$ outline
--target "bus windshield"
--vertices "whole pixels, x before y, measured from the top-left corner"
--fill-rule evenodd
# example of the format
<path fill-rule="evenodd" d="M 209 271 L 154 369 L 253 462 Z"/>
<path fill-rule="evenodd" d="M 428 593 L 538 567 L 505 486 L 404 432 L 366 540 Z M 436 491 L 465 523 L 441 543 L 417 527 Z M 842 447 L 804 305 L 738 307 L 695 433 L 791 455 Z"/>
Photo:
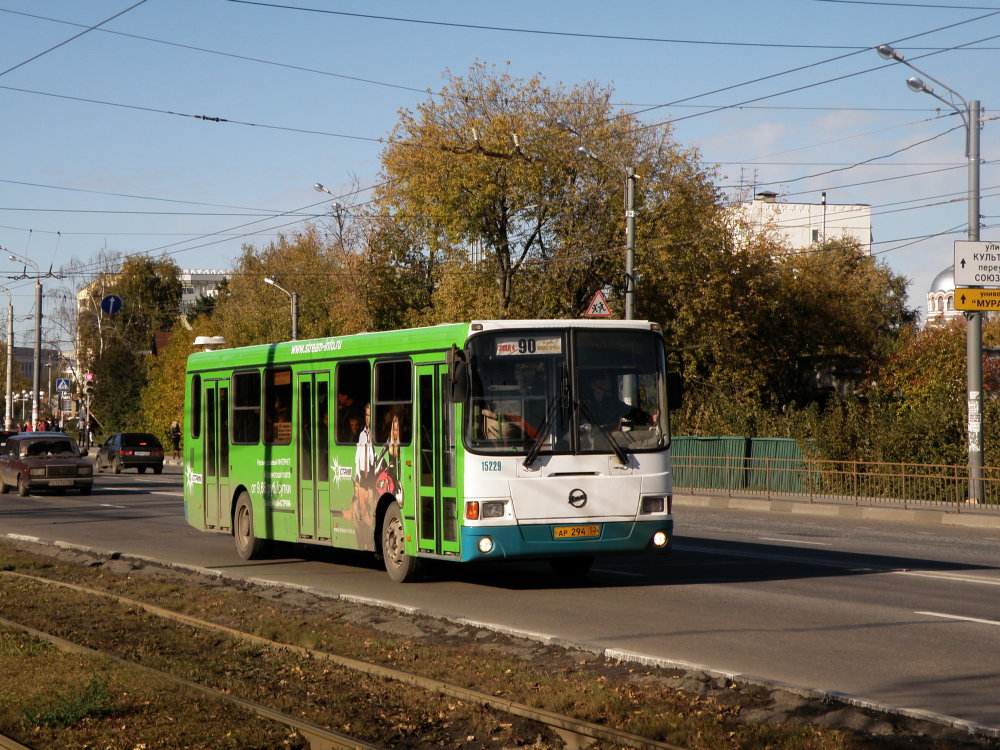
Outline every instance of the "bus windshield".
<path fill-rule="evenodd" d="M 475 452 L 508 454 L 559 453 L 622 453 L 663 449 L 667 443 L 665 369 L 662 339 L 655 332 L 624 329 L 575 329 L 556 331 L 530 329 L 493 331 L 476 336 L 469 341 L 470 399 L 465 433 L 466 445 Z"/>

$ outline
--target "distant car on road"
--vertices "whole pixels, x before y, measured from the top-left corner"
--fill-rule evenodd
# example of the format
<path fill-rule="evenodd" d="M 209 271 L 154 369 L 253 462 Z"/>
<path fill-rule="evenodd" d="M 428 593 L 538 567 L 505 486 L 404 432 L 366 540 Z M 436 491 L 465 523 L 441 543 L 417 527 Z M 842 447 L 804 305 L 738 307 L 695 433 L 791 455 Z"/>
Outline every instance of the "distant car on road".
<path fill-rule="evenodd" d="M 159 474 L 163 471 L 164 457 L 163 446 L 156 436 L 146 433 L 117 433 L 110 436 L 99 448 L 95 460 L 97 470 L 100 472 L 109 467 L 117 474 L 124 468 L 136 467 L 139 473 L 145 473 L 147 468 L 152 468 L 154 473 Z"/>
<path fill-rule="evenodd" d="M 81 451 L 76 441 L 62 432 L 38 432 L 15 433 L 8 436 L 0 454 L 0 493 L 5 493 L 15 486 L 22 498 L 37 490 L 46 489 L 62 492 L 69 488 L 77 489 L 83 495 L 90 495 L 93 483 L 93 466 L 86 458 L 86 450 Z"/>
<path fill-rule="evenodd" d="M 13 435 L 19 434 L 19 430 L 0 430 L 0 450 L 6 442 L 7 438 Z"/>

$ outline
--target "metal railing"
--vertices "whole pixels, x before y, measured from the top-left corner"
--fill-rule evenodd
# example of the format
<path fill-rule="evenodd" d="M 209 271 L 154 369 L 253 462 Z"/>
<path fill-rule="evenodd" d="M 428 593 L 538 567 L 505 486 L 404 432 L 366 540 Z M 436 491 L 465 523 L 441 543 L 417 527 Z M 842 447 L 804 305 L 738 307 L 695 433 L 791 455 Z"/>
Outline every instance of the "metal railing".
<path fill-rule="evenodd" d="M 692 494 L 710 494 L 774 499 L 791 498 L 813 502 L 839 502 L 860 505 L 885 505 L 908 508 L 934 508 L 951 511 L 1000 512 L 1000 467 L 984 467 L 983 472 L 983 502 L 973 502 L 968 499 L 969 466 L 822 460 L 802 458 L 760 458 L 691 456 L 675 455 L 672 459 L 674 489 Z"/>

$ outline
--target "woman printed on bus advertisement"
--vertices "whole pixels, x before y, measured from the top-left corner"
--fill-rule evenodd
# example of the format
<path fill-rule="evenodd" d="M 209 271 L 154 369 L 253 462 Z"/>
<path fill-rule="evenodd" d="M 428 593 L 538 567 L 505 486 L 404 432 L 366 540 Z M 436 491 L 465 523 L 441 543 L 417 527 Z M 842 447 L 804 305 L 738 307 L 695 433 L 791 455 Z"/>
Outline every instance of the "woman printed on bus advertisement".
<path fill-rule="evenodd" d="M 354 523 L 358 549 L 369 549 L 373 544 L 373 505 L 374 483 L 373 471 L 375 460 L 370 427 L 371 421 L 371 413 L 370 404 L 366 404 L 364 411 L 364 424 L 359 435 L 355 453 L 354 482 L 354 494 L 349 514 Z"/>
<path fill-rule="evenodd" d="M 375 488 L 379 496 L 386 494 L 392 494 L 402 505 L 402 494 L 399 482 L 399 459 L 401 440 L 401 420 L 399 414 L 393 409 L 388 412 L 384 421 L 385 425 L 383 432 L 387 437 L 386 444 L 382 450 L 376 463 L 375 474 Z"/>

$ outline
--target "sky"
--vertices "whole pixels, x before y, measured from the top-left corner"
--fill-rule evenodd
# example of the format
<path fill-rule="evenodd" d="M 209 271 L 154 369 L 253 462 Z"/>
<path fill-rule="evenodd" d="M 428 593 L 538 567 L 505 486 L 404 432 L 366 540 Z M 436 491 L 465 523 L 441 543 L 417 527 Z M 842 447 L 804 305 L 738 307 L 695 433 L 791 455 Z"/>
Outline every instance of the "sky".
<path fill-rule="evenodd" d="M 981 240 L 998 239 L 1000 127 L 988 107 L 1000 101 L 996 83 L 1000 60 L 1000 1 L 878 2 L 866 0 L 683 0 L 524 2 L 329 0 L 0 0 L 0 282 L 12 293 L 17 345 L 34 329 L 34 280 L 10 278 L 95 260 L 102 250 L 167 254 L 183 269 L 229 268 L 246 242 L 259 247 L 327 214 L 333 198 L 312 188 L 320 182 L 347 204 L 364 202 L 379 179 L 380 153 L 403 108 L 412 110 L 442 85 L 445 70 L 461 75 L 477 60 L 523 79 L 538 74 L 552 84 L 593 82 L 612 87 L 619 111 L 639 111 L 644 124 L 670 122 L 679 145 L 697 148 L 705 165 L 718 167 L 718 185 L 729 198 L 769 189 L 783 201 L 840 204 L 871 204 L 875 255 L 910 282 L 910 306 L 924 308 L 931 279 L 953 262 L 953 242 L 967 238 L 965 125 L 947 100 L 964 111 L 964 100 L 981 100 Z M 892 44 L 946 102 L 905 87 L 914 70 L 876 55 L 875 46 Z M 56 296 L 76 291 L 55 277 L 42 279 L 46 312 Z"/>

